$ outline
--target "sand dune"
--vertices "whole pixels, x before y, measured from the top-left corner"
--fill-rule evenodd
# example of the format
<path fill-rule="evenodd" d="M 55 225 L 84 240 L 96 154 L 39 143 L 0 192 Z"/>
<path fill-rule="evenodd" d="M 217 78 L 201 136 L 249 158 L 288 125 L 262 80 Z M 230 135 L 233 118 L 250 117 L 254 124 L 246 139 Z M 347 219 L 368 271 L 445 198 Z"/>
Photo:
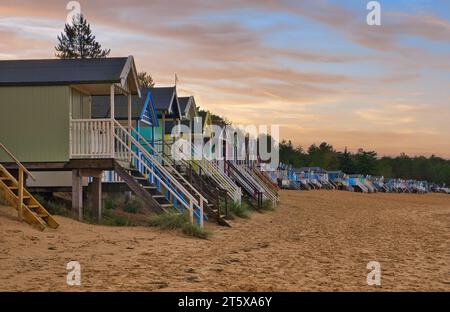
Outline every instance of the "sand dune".
<path fill-rule="evenodd" d="M 57 217 L 61 229 L 41 232 L 17 221 L 12 208 L 0 207 L 0 290 L 43 291 L 208 291 L 291 291 L 324 290 L 332 291 L 417 290 L 450 291 L 450 196 L 442 195 L 375 194 L 370 195 L 323 191 L 305 192 L 283 191 L 281 204 L 275 212 L 252 215 L 252 219 L 234 221 L 232 229 L 209 225 L 215 234 L 209 241 L 188 238 L 177 232 L 162 232 L 156 229 L 143 227 L 117 228 L 81 224 L 69 219 Z M 70 287 L 66 285 L 66 264 L 72 260 L 80 261 L 82 268 L 82 287 Z M 382 273 L 382 287 L 366 286 L 367 262 L 380 261 Z"/>

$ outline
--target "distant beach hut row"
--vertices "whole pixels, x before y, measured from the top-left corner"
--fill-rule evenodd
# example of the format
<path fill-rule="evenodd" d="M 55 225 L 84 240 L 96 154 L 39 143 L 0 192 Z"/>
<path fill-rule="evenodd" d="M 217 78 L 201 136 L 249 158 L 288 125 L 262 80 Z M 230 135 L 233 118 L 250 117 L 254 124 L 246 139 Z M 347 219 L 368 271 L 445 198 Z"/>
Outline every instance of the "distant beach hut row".
<path fill-rule="evenodd" d="M 341 171 L 327 171 L 321 168 L 317 167 L 293 168 L 289 165 L 281 164 L 278 170 L 274 171 L 269 175 L 274 183 L 275 181 L 281 188 L 298 190 L 331 189 L 348 191 L 352 192 L 369 193 L 383 192 L 386 193 L 413 193 L 422 194 L 432 192 L 450 194 L 450 189 L 445 185 L 440 185 L 424 181 L 420 181 L 409 179 L 394 179 L 367 175 L 347 174 Z"/>

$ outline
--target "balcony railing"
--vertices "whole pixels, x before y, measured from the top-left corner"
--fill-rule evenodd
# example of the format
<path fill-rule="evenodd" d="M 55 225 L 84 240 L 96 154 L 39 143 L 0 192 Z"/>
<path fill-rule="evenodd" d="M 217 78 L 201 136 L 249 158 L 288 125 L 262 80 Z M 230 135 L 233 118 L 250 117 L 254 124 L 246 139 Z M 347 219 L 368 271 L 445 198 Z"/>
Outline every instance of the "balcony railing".
<path fill-rule="evenodd" d="M 70 159 L 109 159 L 113 158 L 124 161 L 130 161 L 130 153 L 122 144 L 118 144 L 117 130 L 114 123 L 111 119 L 82 119 L 78 120 L 72 120 L 70 127 Z M 127 142 L 129 138 L 125 137 L 119 137 L 123 142 Z"/>

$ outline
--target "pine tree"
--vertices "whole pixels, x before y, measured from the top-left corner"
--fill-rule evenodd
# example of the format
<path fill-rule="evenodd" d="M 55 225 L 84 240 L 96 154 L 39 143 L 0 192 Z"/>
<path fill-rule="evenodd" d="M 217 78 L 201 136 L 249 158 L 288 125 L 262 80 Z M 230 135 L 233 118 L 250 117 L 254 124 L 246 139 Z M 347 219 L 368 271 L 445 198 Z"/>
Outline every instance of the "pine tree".
<path fill-rule="evenodd" d="M 64 33 L 57 37 L 58 39 L 58 44 L 55 48 L 57 52 L 56 56 L 61 59 L 74 59 L 97 58 L 105 58 L 110 54 L 110 50 L 103 50 L 100 44 L 96 41 L 96 37 L 93 35 L 89 25 L 83 15 L 80 15 L 79 18 L 74 18 L 73 25 L 67 24 L 65 26 Z"/>
<path fill-rule="evenodd" d="M 140 83 L 141 86 L 147 88 L 153 88 L 155 84 L 155 83 L 151 75 L 146 73 L 147 72 L 140 72 L 138 75 L 138 79 Z"/>

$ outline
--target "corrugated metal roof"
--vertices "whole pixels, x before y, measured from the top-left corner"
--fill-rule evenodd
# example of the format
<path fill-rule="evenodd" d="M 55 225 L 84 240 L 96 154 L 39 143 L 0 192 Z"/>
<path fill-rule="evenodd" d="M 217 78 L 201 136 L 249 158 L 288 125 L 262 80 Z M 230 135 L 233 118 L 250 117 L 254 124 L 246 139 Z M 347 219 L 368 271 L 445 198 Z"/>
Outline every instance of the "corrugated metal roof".
<path fill-rule="evenodd" d="M 120 82 L 121 74 L 128 59 L 121 57 L 119 58 L 87 59 L 64 59 L 20 60 L 0 61 L 0 86 L 24 86 L 47 85 L 91 84 L 108 83 Z"/>

